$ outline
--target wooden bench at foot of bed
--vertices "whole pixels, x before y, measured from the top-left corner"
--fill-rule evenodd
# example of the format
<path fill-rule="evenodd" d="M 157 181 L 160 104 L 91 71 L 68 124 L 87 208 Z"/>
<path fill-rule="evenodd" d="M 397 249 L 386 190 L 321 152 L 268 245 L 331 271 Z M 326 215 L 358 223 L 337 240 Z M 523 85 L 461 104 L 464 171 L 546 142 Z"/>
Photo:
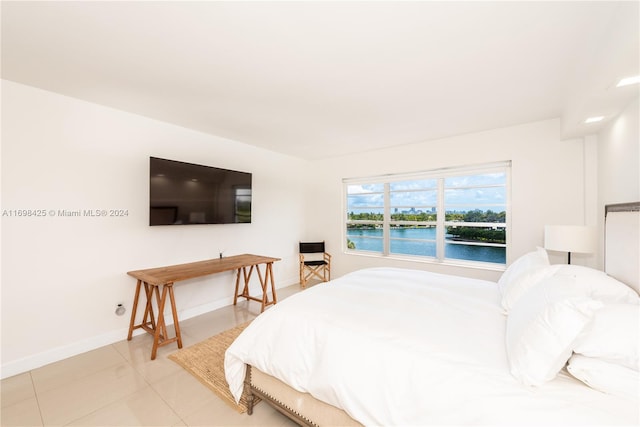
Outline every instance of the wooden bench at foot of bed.
<path fill-rule="evenodd" d="M 363 426 L 350 417 L 347 413 L 340 409 L 319 400 L 307 393 L 301 393 L 275 378 L 247 364 L 247 371 L 245 379 L 245 386 L 249 392 L 248 401 L 248 414 L 251 415 L 253 410 L 253 397 L 257 396 L 300 425 L 320 427 L 325 426 Z"/>

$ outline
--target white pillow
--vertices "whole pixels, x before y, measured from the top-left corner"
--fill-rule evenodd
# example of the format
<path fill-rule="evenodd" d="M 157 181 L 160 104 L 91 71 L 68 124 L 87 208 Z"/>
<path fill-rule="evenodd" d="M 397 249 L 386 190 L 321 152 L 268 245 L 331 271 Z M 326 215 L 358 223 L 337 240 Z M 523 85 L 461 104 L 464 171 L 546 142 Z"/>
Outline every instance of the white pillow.
<path fill-rule="evenodd" d="M 627 367 L 636 371 L 640 371 L 639 351 L 640 345 L 640 305 L 634 304 L 619 304 L 607 304 L 595 314 L 592 320 L 579 337 L 574 348 L 574 352 L 593 358 L 597 358 Z"/>
<path fill-rule="evenodd" d="M 617 364 L 612 363 L 596 358 L 592 358 L 576 354 L 571 357 L 568 364 L 567 369 L 571 375 L 593 388 L 602 392 L 631 399 L 636 401 L 640 399 L 640 373 L 636 371 Z"/>
<path fill-rule="evenodd" d="M 565 291 L 569 294 L 576 296 L 584 296 L 599 300 L 606 303 L 621 303 L 640 304 L 640 296 L 630 287 L 601 271 L 586 267 L 577 265 L 555 265 L 554 276 L 561 276 L 570 279 L 562 282 Z"/>
<path fill-rule="evenodd" d="M 602 307 L 602 303 L 585 297 L 567 297 L 561 290 L 561 282 L 569 279 L 553 276 L 538 283 L 519 299 L 509 312 L 506 331 L 506 348 L 511 374 L 524 384 L 537 386 L 553 379 L 566 363 L 572 353 L 575 340 L 590 321 L 595 311 Z"/>
<path fill-rule="evenodd" d="M 522 256 L 512 263 L 502 275 L 498 282 L 498 286 L 502 296 L 501 304 L 507 313 L 519 298 L 531 287 L 543 278 L 553 273 L 554 269 L 546 270 L 550 266 L 547 253 L 544 249 L 538 247 L 536 251 L 530 252 Z"/>

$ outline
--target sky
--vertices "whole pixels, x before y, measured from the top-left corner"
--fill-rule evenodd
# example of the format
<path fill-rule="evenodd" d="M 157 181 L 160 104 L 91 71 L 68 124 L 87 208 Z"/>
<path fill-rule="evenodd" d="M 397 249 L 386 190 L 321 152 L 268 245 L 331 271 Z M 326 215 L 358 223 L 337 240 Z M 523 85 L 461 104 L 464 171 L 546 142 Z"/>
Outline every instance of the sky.
<path fill-rule="evenodd" d="M 444 196 L 445 206 L 447 210 L 463 211 L 477 209 L 485 210 L 502 211 L 506 209 L 506 173 L 492 173 L 490 174 L 460 176 L 444 178 Z M 425 179 L 390 182 L 390 204 L 392 210 L 398 207 L 400 211 L 411 208 L 426 211 L 437 205 L 438 195 L 438 179 Z M 348 198 L 348 211 L 382 212 L 384 204 L 384 183 L 375 183 L 371 184 L 352 184 L 347 186 Z"/>

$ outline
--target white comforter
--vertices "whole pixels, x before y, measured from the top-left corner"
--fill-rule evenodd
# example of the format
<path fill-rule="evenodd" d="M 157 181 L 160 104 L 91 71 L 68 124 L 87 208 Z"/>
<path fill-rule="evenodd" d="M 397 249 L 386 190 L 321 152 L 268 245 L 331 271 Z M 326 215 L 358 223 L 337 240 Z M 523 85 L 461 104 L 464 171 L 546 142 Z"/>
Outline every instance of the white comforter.
<path fill-rule="evenodd" d="M 405 269 L 375 268 L 352 273 L 328 283 L 318 285 L 285 299 L 256 318 L 227 350 L 225 361 L 226 378 L 237 401 L 241 395 L 247 363 L 281 380 L 296 389 L 344 410 L 353 418 L 365 425 L 395 426 L 453 424 L 552 425 L 636 424 L 640 422 L 637 408 L 634 402 L 595 391 L 565 374 L 539 388 L 525 388 L 510 375 L 505 349 L 505 317 L 500 307 L 497 285 L 491 282 Z"/>

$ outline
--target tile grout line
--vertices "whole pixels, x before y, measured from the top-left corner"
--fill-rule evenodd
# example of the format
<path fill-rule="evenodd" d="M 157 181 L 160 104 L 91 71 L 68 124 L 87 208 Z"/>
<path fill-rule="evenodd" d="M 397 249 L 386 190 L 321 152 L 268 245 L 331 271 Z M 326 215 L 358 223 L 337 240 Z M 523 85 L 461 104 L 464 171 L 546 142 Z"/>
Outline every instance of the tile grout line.
<path fill-rule="evenodd" d="M 108 403 L 103 406 L 96 408 L 92 411 L 77 418 L 66 423 L 65 426 L 67 426 L 79 420 L 104 409 L 105 408 L 116 403 L 127 399 L 140 391 L 141 390 L 136 390 L 121 398 L 114 401 Z M 155 391 L 147 379 L 133 366 L 132 362 L 126 359 L 122 353 L 116 348 L 114 344 L 109 344 L 108 346 L 113 348 L 113 349 L 132 370 L 139 377 L 146 383 L 148 387 Z M 105 367 L 105 368 L 96 372 L 100 372 L 109 369 L 109 367 Z"/>
<path fill-rule="evenodd" d="M 178 414 L 173 406 L 163 398 L 163 397 L 156 389 L 150 381 L 150 380 L 141 374 L 140 374 L 145 381 L 156 396 L 170 408 L 172 412 L 185 426 L 188 425 L 182 417 Z M 128 362 L 136 372 L 138 372 L 133 365 L 133 360 Z M 165 427 L 171 427 L 170 425 Z"/>
<path fill-rule="evenodd" d="M 29 377 L 31 384 L 38 409 L 38 413 L 40 418 L 40 422 L 43 427 L 44 425 L 44 420 L 40 403 L 37 390 L 36 389 L 32 373 L 32 370 L 29 371 Z"/>
<path fill-rule="evenodd" d="M 78 420 L 88 416 L 97 412 L 119 401 L 127 398 L 141 390 L 136 390 L 132 392 L 132 393 L 121 398 L 107 403 L 75 419 L 69 421 L 64 424 L 65 426 L 69 425 Z M 123 359 L 118 363 L 124 363 L 131 368 L 132 372 L 143 380 L 145 384 L 150 387 L 149 383 L 145 377 L 137 371 L 130 361 L 125 358 L 117 349 L 112 343 L 108 345 L 103 347 L 110 347 Z M 77 380 L 81 380 L 100 373 L 104 371 L 109 370 L 112 366 L 105 366 L 103 368 L 86 375 L 85 375 Z M 43 426 L 47 427 L 46 426 L 43 421 Z"/>

